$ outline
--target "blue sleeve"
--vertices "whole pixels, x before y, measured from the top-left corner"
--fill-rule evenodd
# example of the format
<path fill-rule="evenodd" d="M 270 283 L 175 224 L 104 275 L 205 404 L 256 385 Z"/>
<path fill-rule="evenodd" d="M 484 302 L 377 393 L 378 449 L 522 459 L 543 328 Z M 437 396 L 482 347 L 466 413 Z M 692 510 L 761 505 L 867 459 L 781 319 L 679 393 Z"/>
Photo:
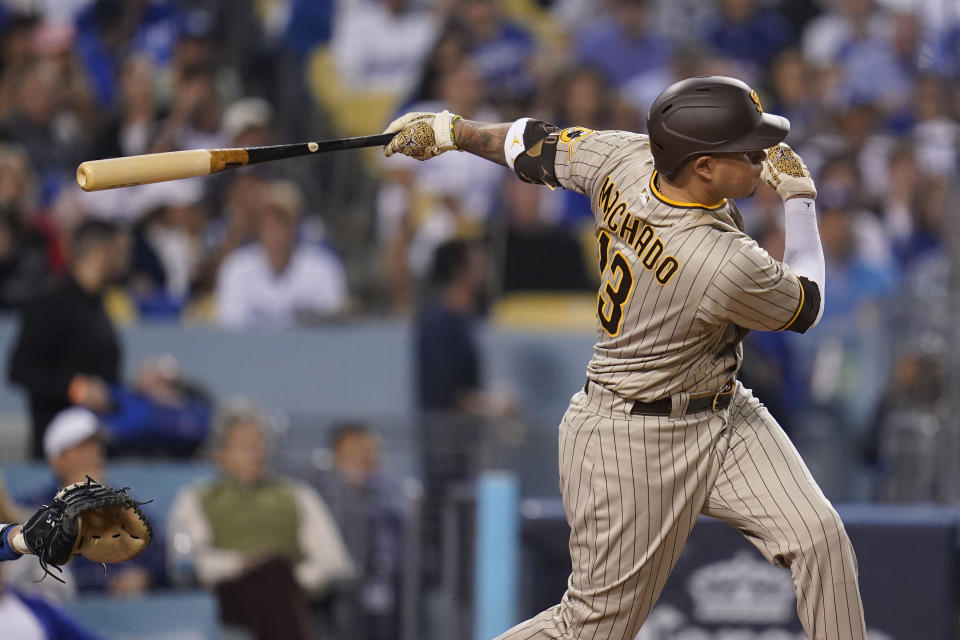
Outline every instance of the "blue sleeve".
<path fill-rule="evenodd" d="M 0 533 L 0 562 L 17 559 L 22 555 L 13 550 L 7 539 L 10 532 L 13 528 L 13 525 L 3 525 L 3 530 L 1 535 Z"/>
<path fill-rule="evenodd" d="M 82 626 L 67 614 L 40 598 L 25 595 L 15 591 L 16 596 L 25 604 L 36 617 L 43 627 L 49 640 L 103 640 L 100 636 L 94 634 Z"/>
<path fill-rule="evenodd" d="M 111 444 L 125 453 L 152 452 L 161 449 L 171 454 L 182 452 L 186 454 L 192 453 L 206 438 L 211 425 L 213 408 L 209 401 L 199 398 L 189 398 L 177 405 L 163 405 L 134 390 L 119 385 L 111 389 L 114 410 L 103 419 L 111 438 Z"/>

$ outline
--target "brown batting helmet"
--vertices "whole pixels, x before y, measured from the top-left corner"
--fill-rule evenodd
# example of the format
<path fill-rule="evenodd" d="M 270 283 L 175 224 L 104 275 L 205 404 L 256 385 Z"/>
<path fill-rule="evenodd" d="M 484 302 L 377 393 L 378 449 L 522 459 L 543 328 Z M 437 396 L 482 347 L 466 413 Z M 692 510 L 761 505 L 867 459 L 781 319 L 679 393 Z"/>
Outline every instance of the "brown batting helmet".
<path fill-rule="evenodd" d="M 723 76 L 707 76 L 686 79 L 673 84 L 661 93 L 650 108 L 647 120 L 647 128 L 656 169 L 666 176 L 673 176 L 685 160 L 694 156 L 716 152 L 748 151 L 768 148 L 782 141 L 789 132 L 789 121 L 781 116 L 764 113 L 756 93 L 745 83 L 737 79 Z"/>

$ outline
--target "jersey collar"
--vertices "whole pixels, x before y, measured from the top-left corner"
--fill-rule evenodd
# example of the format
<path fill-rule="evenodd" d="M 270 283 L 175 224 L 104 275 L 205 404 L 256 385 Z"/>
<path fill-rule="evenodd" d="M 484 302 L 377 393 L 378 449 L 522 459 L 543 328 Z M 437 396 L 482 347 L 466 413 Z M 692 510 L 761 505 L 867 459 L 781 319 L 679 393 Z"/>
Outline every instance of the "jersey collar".
<path fill-rule="evenodd" d="M 658 171 L 655 169 L 650 178 L 650 189 L 654 196 L 660 201 L 673 207 L 686 208 L 699 208 L 709 210 L 716 210 L 722 207 L 727 203 L 726 197 L 718 203 L 713 205 L 709 205 L 698 203 L 676 201 L 666 197 L 660 191 L 657 186 L 657 181 Z"/>

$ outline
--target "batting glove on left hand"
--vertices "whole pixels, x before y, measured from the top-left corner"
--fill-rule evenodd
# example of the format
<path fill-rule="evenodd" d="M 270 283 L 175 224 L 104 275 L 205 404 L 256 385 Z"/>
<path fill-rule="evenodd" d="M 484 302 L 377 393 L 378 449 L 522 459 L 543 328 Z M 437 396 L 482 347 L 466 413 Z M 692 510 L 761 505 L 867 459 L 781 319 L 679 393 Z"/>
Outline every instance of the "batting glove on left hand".
<path fill-rule="evenodd" d="M 779 144 L 766 150 L 767 157 L 763 162 L 761 178 L 767 185 L 776 190 L 784 201 L 791 197 L 798 196 L 813 198 L 818 194 L 810 173 L 801 157 L 787 145 L 783 143 Z"/>
<path fill-rule="evenodd" d="M 461 117 L 444 110 L 438 113 L 420 112 L 408 113 L 395 120 L 385 129 L 384 133 L 399 132 L 385 148 L 385 155 L 389 157 L 398 152 L 422 161 L 453 149 L 459 149 L 453 140 L 453 122 Z"/>

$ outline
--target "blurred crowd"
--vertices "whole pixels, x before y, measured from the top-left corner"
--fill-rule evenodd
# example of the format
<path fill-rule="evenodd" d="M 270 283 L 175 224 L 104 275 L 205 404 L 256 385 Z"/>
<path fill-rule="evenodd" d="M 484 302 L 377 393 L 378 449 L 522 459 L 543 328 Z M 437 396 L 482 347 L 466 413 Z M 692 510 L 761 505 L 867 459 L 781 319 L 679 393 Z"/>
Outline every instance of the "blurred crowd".
<path fill-rule="evenodd" d="M 414 316 L 425 307 L 436 250 L 451 239 L 480 238 L 488 252 L 483 298 L 470 313 L 489 311 L 518 292 L 589 292 L 596 285 L 589 202 L 577 193 L 542 189 L 515 181 L 506 169 L 467 154 L 448 154 L 430 163 L 381 156 L 375 148 L 272 163 L 212 176 L 94 193 L 81 192 L 72 175 L 81 160 L 179 149 L 259 145 L 376 133 L 399 112 L 446 108 L 472 119 L 506 121 L 526 114 L 561 125 L 644 130 L 646 109 L 662 89 L 679 78 L 702 74 L 736 75 L 757 88 L 766 109 L 791 119 L 789 143 L 799 150 L 816 177 L 829 280 L 825 321 L 798 346 L 793 336 L 753 335 L 744 376 L 798 436 L 823 444 L 820 434 L 843 434 L 846 453 L 882 471 L 916 411 L 930 411 L 931 399 L 917 402 L 911 385 L 935 390 L 917 373 L 942 371 L 948 321 L 947 207 L 956 195 L 960 90 L 960 7 L 948 0 L 435 0 L 77 0 L 70 2 L 10 0 L 0 8 L 0 308 L 25 309 L 77 260 L 68 239 L 92 219 L 116 225 L 124 238 L 99 286 L 113 322 L 166 319 L 244 330 L 307 326 L 362 315 Z M 782 214 L 771 191 L 741 203 L 749 232 L 776 257 L 783 252 Z"/>
<path fill-rule="evenodd" d="M 380 469 L 380 439 L 367 424 L 346 421 L 332 426 L 326 446 L 330 461 L 298 479 L 269 469 L 278 433 L 276 419 L 247 399 L 238 398 L 223 405 L 203 452 L 214 470 L 203 479 L 177 486 L 174 502 L 159 511 L 150 501 L 142 507 L 153 529 L 153 542 L 135 559 L 109 567 L 76 556 L 51 580 L 40 582 L 44 572 L 32 555 L 4 565 L 0 580 L 0 625 L 22 640 L 89 640 L 99 637 L 80 628 L 58 608 L 82 595 L 124 600 L 175 588 L 205 588 L 215 595 L 221 626 L 238 639 L 266 640 L 280 636 L 294 640 L 347 636 L 370 640 L 395 638 L 399 622 L 400 573 L 405 529 L 409 526 L 403 503 Z M 43 438 L 44 459 L 50 470 L 51 484 L 28 491 L 0 483 L 0 520 L 20 521 L 43 504 L 48 504 L 61 487 L 92 478 L 111 484 L 110 432 L 94 412 L 76 405 L 54 415 Z"/>
<path fill-rule="evenodd" d="M 0 4 L 1 305 L 15 309 L 67 266 L 69 233 L 86 218 L 108 219 L 122 225 L 130 237 L 127 261 L 113 283 L 123 295 L 114 312 L 127 320 L 172 318 L 236 328 L 301 326 L 353 314 L 414 313 L 435 247 L 454 236 L 485 236 L 497 250 L 490 269 L 496 295 L 518 289 L 586 290 L 595 277 L 580 240 L 591 213 L 583 197 L 517 186 L 502 168 L 460 153 L 424 165 L 398 158 L 387 161 L 371 150 L 274 163 L 216 176 L 86 194 L 74 184 L 74 169 L 83 160 L 181 149 L 265 145 L 311 139 L 375 133 L 401 111 L 447 108 L 468 118 L 505 121 L 526 114 L 559 124 L 644 131 L 646 109 L 659 92 L 678 78 L 702 74 L 732 74 L 757 87 L 766 109 L 790 117 L 790 138 L 823 185 L 823 207 L 848 213 L 854 232 L 826 223 L 838 246 L 858 245 L 874 264 L 902 275 L 937 244 L 937 226 L 957 160 L 956 104 L 960 69 L 960 9 L 947 0 L 463 0 L 75 0 L 68 2 L 9 0 Z M 775 249 L 780 231 L 774 200 L 759 198 L 748 206 L 751 231 Z M 536 277 L 542 245 L 560 247 L 575 265 Z"/>
<path fill-rule="evenodd" d="M 828 496 L 896 501 L 935 499 L 949 409 L 952 235 L 949 206 L 956 201 L 960 152 L 960 5 L 952 0 L 1 0 L 0 5 L 0 310 L 22 318 L 7 376 L 28 393 L 34 429 L 33 455 L 52 460 L 44 439 L 53 418 L 76 406 L 93 410 L 109 435 L 106 444 L 122 452 L 191 455 L 213 438 L 224 480 L 185 497 L 177 507 L 195 515 L 207 509 L 208 527 L 178 532 L 184 557 L 219 541 L 230 547 L 219 563 L 189 563 L 195 580 L 222 588 L 238 623 L 253 628 L 261 622 L 243 618 L 248 574 L 285 589 L 317 590 L 323 570 L 346 581 L 394 556 L 393 515 L 383 512 L 369 545 L 387 544 L 364 565 L 356 534 L 344 536 L 353 560 L 318 569 L 292 527 L 278 533 L 284 548 L 263 550 L 256 539 L 222 539 L 216 528 L 232 520 L 231 502 L 249 498 L 236 475 L 256 475 L 262 460 L 230 457 L 237 438 L 254 454 L 269 446 L 256 428 L 215 427 L 213 399 L 166 358 L 153 359 L 130 380 L 122 380 L 117 324 L 160 320 L 244 330 L 275 330 L 367 316 L 416 317 L 421 408 L 496 420 L 515 415 L 517 400 L 484 392 L 470 320 L 528 292 L 589 296 L 597 283 L 590 204 L 582 195 L 523 184 L 502 167 L 466 154 L 447 154 L 428 163 L 382 157 L 376 148 L 275 162 L 207 177 L 92 193 L 77 188 L 73 172 L 83 160 L 194 148 L 253 146 L 379 133 L 400 112 L 446 108 L 472 120 L 505 121 L 528 115 L 564 126 L 644 131 L 646 110 L 663 88 L 685 76 L 719 74 L 739 77 L 757 89 L 764 109 L 790 118 L 789 144 L 799 151 L 814 174 L 827 271 L 826 310 L 821 324 L 803 336 L 752 333 L 742 376 L 800 445 Z M 270 518 L 291 523 L 297 508 L 324 522 L 328 507 L 342 528 L 367 477 L 355 469 L 327 486 L 327 508 L 298 485 L 257 485 L 289 509 Z M 775 258 L 783 253 L 782 206 L 771 190 L 740 203 L 748 230 Z M 466 467 L 424 452 L 426 485 L 442 486 Z M 344 429 L 335 444 L 353 452 L 353 465 L 371 465 L 364 429 Z M 273 551 L 300 559 L 294 576 L 278 574 Z M 225 424 L 258 427 L 256 412 L 228 418 Z M 383 602 L 382 583 L 364 592 L 361 602 Z M 437 437 L 435 425 L 423 420 L 423 441 Z M 453 438 L 468 458 L 472 441 Z M 148 566 L 130 584 L 150 582 Z"/>

